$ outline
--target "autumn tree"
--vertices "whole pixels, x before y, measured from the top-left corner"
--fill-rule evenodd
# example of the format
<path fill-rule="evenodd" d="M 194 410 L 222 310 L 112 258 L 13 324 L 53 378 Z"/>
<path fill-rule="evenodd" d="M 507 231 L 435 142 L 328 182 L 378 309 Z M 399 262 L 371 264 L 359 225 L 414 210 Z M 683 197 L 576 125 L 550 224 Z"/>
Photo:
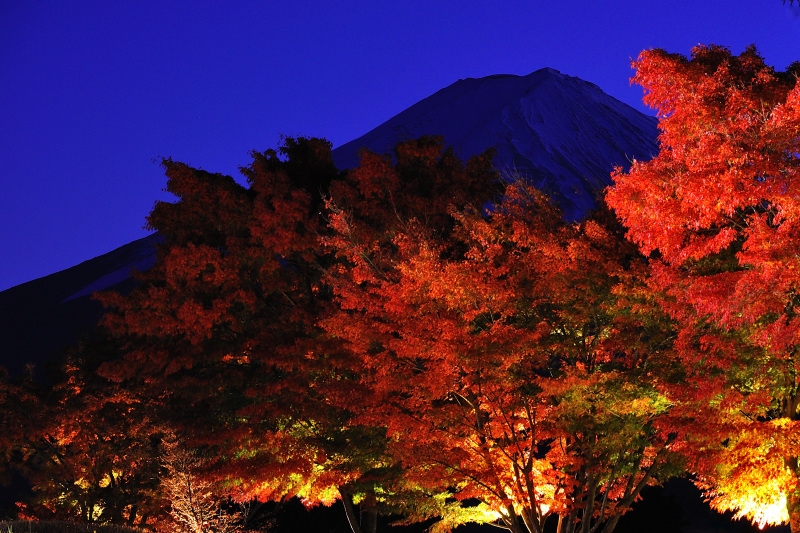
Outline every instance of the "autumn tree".
<path fill-rule="evenodd" d="M 249 186 L 169 160 L 163 162 L 176 203 L 158 202 L 147 222 L 164 237 L 154 268 L 138 276 L 141 285 L 129 295 L 103 295 L 111 310 L 104 322 L 124 345 L 124 358 L 102 366 L 102 373 L 159 407 L 174 434 L 207 460 L 192 467 L 192 479 L 241 500 L 273 500 L 299 495 L 308 505 L 342 500 L 355 533 L 374 530 L 376 512 L 398 512 L 409 522 L 437 517 L 441 531 L 469 521 L 495 522 L 515 532 L 541 532 L 548 517 L 558 515 L 561 533 L 611 531 L 644 487 L 671 472 L 671 435 L 657 431 L 656 422 L 671 406 L 652 384 L 658 353 L 668 331 L 639 288 L 643 264 L 605 215 L 581 225 L 568 224 L 542 194 L 520 183 L 504 193 L 488 152 L 463 163 L 437 137 L 401 142 L 390 156 L 363 151 L 359 166 L 342 176 L 331 164 L 330 145 L 320 140 L 288 139 L 280 152 L 253 153 L 253 164 L 243 170 Z M 358 524 L 354 503 L 365 519 Z"/>
<path fill-rule="evenodd" d="M 405 468 L 404 481 L 454 502 L 451 506 L 419 507 L 413 519 L 441 516 L 436 527 L 443 530 L 468 521 L 490 522 L 514 532 L 542 532 L 549 516 L 558 516 L 560 533 L 611 531 L 643 488 L 671 472 L 671 436 L 658 432 L 654 423 L 670 406 L 655 389 L 651 358 L 669 333 L 644 300 L 639 301 L 636 286 L 644 265 L 607 216 L 578 225 L 565 224 L 560 212 L 540 192 L 520 182 L 508 188 L 499 203 L 487 204 L 487 177 L 496 176 L 485 158 L 472 160 L 456 173 L 443 171 L 459 164 L 438 146 L 421 143 L 398 146 L 393 160 L 366 152 L 359 167 L 331 187 L 330 224 L 336 232 L 325 241 L 344 262 L 329 271 L 342 310 L 323 321 L 330 334 L 346 339 L 360 364 L 359 379 L 367 393 L 359 417 L 386 429 L 391 452 Z M 476 498 L 481 505 L 457 505 Z"/>
<path fill-rule="evenodd" d="M 165 502 L 158 491 L 160 464 L 158 448 L 160 436 L 159 425 L 146 404 L 93 372 L 93 365 L 84 357 L 89 347 L 75 348 L 65 364 L 49 377 L 50 384 L 34 378 L 32 373 L 13 379 L 4 372 L 0 383 L 0 471 L 15 470 L 24 476 L 32 486 L 34 501 L 27 502 L 27 514 L 42 519 L 68 519 L 94 523 L 148 527 L 165 516 Z"/>
<path fill-rule="evenodd" d="M 202 459 L 193 451 L 188 449 L 170 435 L 161 444 L 163 451 L 162 460 L 165 471 L 161 480 L 161 487 L 170 503 L 170 514 L 176 527 L 170 529 L 184 533 L 234 533 L 242 530 L 242 513 L 225 507 L 226 501 L 218 497 L 220 490 L 214 487 L 212 482 L 202 476 Z"/>
<path fill-rule="evenodd" d="M 493 199 L 500 191 L 499 176 L 491 165 L 492 151 L 472 158 L 464 166 L 451 148 L 445 149 L 441 137 L 423 137 L 398 144 L 391 155 L 382 155 L 362 150 L 359 166 L 331 185 L 331 195 L 336 202 L 329 202 L 331 220 L 336 231 L 342 230 L 342 223 L 346 225 L 345 234 L 324 239 L 327 249 L 339 257 L 327 269 L 326 281 L 341 292 L 353 288 L 351 281 L 361 273 L 342 264 L 341 260 L 351 256 L 343 249 L 358 243 L 369 249 L 354 252 L 358 255 L 357 261 L 369 271 L 385 261 L 391 262 L 394 258 L 393 236 L 411 218 L 422 221 L 430 230 L 443 235 L 449 234 L 456 225 L 448 212 L 450 206 L 480 205 Z M 447 501 L 448 491 L 436 491 L 409 480 L 403 471 L 390 478 L 383 478 L 379 487 L 362 487 L 360 491 L 386 508 L 405 515 L 412 521 L 447 515 L 454 506 Z M 359 388 L 367 385 L 362 376 L 364 363 L 360 351 L 350 360 L 351 368 L 342 367 L 343 373 L 351 376 Z M 386 436 L 383 422 L 362 417 L 364 405 L 375 399 L 363 397 L 358 404 L 351 406 L 368 425 L 379 429 Z M 351 403 L 352 397 L 345 389 L 330 391 L 329 396 L 334 402 Z M 327 324 L 327 329 L 333 338 L 341 339 L 348 337 Z M 336 304 L 347 306 L 361 296 L 361 291 L 350 300 L 340 299 Z M 445 518 L 439 524 L 446 524 L 449 519 Z"/>
<path fill-rule="evenodd" d="M 104 322 L 125 344 L 125 357 L 104 367 L 104 373 L 160 405 L 177 437 L 207 458 L 194 473 L 198 481 L 221 487 L 234 499 L 267 501 L 299 496 L 308 505 L 344 500 L 349 515 L 355 516 L 358 502 L 363 513 L 372 513 L 371 499 L 362 496 L 363 489 L 389 473 L 380 436 L 351 420 L 349 410 L 328 400 L 334 393 L 354 395 L 353 382 L 336 369 L 353 367 L 338 340 L 328 338 L 315 323 L 329 312 L 330 290 L 321 280 L 327 260 L 318 240 L 324 231 L 323 197 L 339 173 L 332 163 L 329 143 L 318 139 L 286 139 L 280 149 L 253 154 L 253 164 L 241 169 L 248 185 L 166 159 L 167 190 L 177 196 L 177 202 L 158 202 L 148 219 L 148 226 L 163 236 L 156 263 L 148 272 L 137 275 L 141 285 L 129 295 L 108 294 L 101 297 L 110 308 Z"/>
<path fill-rule="evenodd" d="M 715 509 L 731 510 L 762 525 L 789 522 L 794 533 L 800 531 L 800 432 L 798 408 L 800 401 L 800 319 L 797 314 L 800 285 L 797 250 L 800 243 L 800 165 L 800 88 L 797 84 L 797 65 L 781 73 L 766 65 L 752 46 L 737 56 L 721 46 L 697 46 L 689 58 L 659 50 L 644 51 L 634 63 L 636 73 L 632 81 L 645 88 L 644 102 L 658 111 L 660 152 L 649 162 L 634 162 L 628 173 L 618 170 L 606 198 L 628 228 L 628 235 L 651 260 L 654 271 L 652 289 L 661 293 L 661 304 L 680 325 L 676 349 L 688 375 L 685 385 L 673 391 L 680 400 L 673 427 Z"/>

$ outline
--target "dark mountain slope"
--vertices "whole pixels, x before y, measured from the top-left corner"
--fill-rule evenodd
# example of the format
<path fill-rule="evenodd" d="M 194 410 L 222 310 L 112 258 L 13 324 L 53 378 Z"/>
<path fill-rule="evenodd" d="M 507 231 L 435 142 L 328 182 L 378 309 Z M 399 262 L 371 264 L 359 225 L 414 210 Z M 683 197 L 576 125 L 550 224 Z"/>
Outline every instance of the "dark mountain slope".
<path fill-rule="evenodd" d="M 29 362 L 38 364 L 58 356 L 65 345 L 75 342 L 79 335 L 90 330 L 102 314 L 102 306 L 91 298 L 92 291 L 112 288 L 122 291 L 129 290 L 133 283 L 130 275 L 133 268 L 141 270 L 149 268 L 155 260 L 154 247 L 159 238 L 156 234 L 128 244 L 106 254 L 57 273 L 13 287 L 0 293 L 0 339 L 0 362 L 13 374 L 18 374 Z"/>

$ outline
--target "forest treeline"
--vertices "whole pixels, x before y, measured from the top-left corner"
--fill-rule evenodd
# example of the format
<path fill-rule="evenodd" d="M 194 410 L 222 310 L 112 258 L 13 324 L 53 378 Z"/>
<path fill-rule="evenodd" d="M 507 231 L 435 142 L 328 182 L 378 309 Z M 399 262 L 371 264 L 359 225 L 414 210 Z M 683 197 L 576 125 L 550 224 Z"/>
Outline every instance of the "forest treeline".
<path fill-rule="evenodd" d="M 447 531 L 464 523 L 492 523 L 515 533 L 543 533 L 546 523 L 561 533 L 610 533 L 646 487 L 689 472 L 715 508 L 763 524 L 788 523 L 800 533 L 800 390 L 800 253 L 800 91 L 796 65 L 781 73 L 768 66 L 752 47 L 735 56 L 721 46 L 698 46 L 689 58 L 655 49 L 639 55 L 634 79 L 658 114 L 660 151 L 652 160 L 614 171 L 614 183 L 582 221 L 567 221 L 545 193 L 522 180 L 499 176 L 490 151 L 463 162 L 435 136 L 400 142 L 390 156 L 363 151 L 357 168 L 341 172 L 331 161 L 331 145 L 322 139 L 286 138 L 279 149 L 252 153 L 252 164 L 241 169 L 247 185 L 167 159 L 163 163 L 174 202 L 157 202 L 146 223 L 163 237 L 153 268 L 136 274 L 139 284 L 130 294 L 99 294 L 108 311 L 94 336 L 69 349 L 64 364 L 43 383 L 31 375 L 0 380 L 2 473 L 22 473 L 35 488 L 31 499 L 19 504 L 19 516 L 141 526 L 161 531 L 223 532 L 254 528 L 259 503 L 298 497 L 309 506 L 341 501 L 355 533 L 374 532 L 377 515 L 391 515 L 400 523 L 428 522 L 432 531 Z"/>

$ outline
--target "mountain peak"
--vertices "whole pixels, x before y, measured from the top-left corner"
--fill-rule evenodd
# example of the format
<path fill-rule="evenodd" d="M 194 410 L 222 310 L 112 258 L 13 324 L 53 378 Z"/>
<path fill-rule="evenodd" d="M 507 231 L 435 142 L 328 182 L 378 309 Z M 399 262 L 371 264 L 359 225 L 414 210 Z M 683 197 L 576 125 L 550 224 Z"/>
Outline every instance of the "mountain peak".
<path fill-rule="evenodd" d="M 647 160 L 658 152 L 656 120 L 607 95 L 596 85 L 550 68 L 542 68 L 524 76 L 505 74 L 461 79 L 417 103 L 361 137 L 334 150 L 334 160 L 339 168 L 351 168 L 358 163 L 358 152 L 363 146 L 378 153 L 389 153 L 397 142 L 425 135 L 440 135 L 464 159 L 490 148 L 496 148 L 495 167 L 505 174 L 520 174 L 549 192 L 562 207 L 569 218 L 578 218 L 593 206 L 596 193 L 610 183 L 610 173 L 616 165 L 626 167 L 632 159 Z"/>
<path fill-rule="evenodd" d="M 472 80 L 488 80 L 493 79 L 514 78 L 516 79 L 529 78 L 533 76 L 538 76 L 553 75 L 559 77 L 566 76 L 558 70 L 550 67 L 544 67 L 526 75 L 508 74 L 494 74 L 485 76 L 478 78 L 473 78 L 469 77 L 460 79 L 459 81 Z"/>

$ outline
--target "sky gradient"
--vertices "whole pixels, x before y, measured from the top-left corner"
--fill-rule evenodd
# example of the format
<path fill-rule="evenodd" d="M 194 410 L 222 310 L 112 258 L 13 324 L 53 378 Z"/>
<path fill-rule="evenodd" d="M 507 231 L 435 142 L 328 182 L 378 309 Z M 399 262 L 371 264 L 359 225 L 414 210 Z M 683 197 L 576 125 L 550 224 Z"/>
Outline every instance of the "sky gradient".
<path fill-rule="evenodd" d="M 686 54 L 698 43 L 726 45 L 736 54 L 753 43 L 768 63 L 781 70 L 800 57 L 800 8 L 782 4 L 780 0 L 684 1 L 461 1 L 220 2 L 202 1 L 75 2 L 29 0 L 0 3 L 0 171 L 0 290 L 73 266 L 148 234 L 142 227 L 155 200 L 172 198 L 162 191 L 166 180 L 158 161 L 167 156 L 210 171 L 234 175 L 250 161 L 249 152 L 277 147 L 281 135 L 325 136 L 336 147 L 363 134 L 418 101 L 461 78 L 503 74 L 524 75 L 546 66 L 594 83 L 609 94 L 641 110 L 641 88 L 629 86 L 630 62 L 641 50 L 655 47 Z"/>

